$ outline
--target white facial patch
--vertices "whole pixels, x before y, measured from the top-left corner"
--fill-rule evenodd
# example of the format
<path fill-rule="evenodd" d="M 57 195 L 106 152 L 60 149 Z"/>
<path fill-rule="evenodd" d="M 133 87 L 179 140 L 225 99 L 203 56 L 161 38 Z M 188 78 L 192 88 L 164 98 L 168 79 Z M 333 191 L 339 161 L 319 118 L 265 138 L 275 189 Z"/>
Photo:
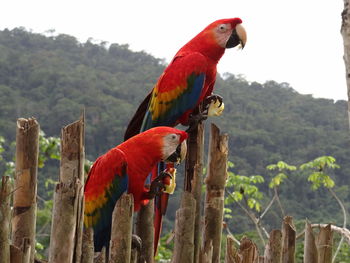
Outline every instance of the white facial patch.
<path fill-rule="evenodd" d="M 179 145 L 180 139 L 180 135 L 176 134 L 169 134 L 165 136 L 163 140 L 164 140 L 163 153 L 163 158 L 161 159 L 165 160 L 173 153 L 175 152 L 178 145 Z"/>

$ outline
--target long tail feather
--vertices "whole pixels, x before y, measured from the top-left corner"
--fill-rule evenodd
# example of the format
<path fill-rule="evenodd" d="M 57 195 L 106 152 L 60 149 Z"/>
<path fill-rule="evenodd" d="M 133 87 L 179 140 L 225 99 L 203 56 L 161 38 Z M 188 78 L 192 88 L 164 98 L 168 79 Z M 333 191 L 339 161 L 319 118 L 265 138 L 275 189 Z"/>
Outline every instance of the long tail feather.
<path fill-rule="evenodd" d="M 129 123 L 124 136 L 124 141 L 140 133 L 141 126 L 146 112 L 148 107 L 151 96 L 152 93 L 149 93 L 148 95 L 140 105 L 137 110 L 133 117 Z"/>

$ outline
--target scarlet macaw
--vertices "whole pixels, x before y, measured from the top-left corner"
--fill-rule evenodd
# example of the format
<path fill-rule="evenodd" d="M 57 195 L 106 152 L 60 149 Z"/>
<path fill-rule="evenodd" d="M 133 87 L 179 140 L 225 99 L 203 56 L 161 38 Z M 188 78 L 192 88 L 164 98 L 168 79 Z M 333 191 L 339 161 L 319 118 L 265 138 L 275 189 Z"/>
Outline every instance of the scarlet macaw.
<path fill-rule="evenodd" d="M 129 139 L 118 146 L 110 150 L 96 160 L 89 172 L 84 191 L 85 200 L 84 223 L 85 227 L 93 227 L 94 233 L 94 243 L 95 251 L 101 251 L 103 246 L 108 247 L 111 231 L 111 226 L 112 214 L 115 204 L 122 194 L 127 191 L 133 194 L 135 211 L 139 210 L 141 206 L 147 204 L 157 193 L 157 188 L 161 182 L 158 180 L 153 181 L 150 189 L 144 187 L 145 181 L 150 172 L 156 165 L 159 161 L 170 162 L 177 162 L 185 159 L 187 133 L 177 129 L 169 127 L 156 127 L 139 134 Z"/>
<path fill-rule="evenodd" d="M 168 126 L 173 127 L 180 123 L 183 125 L 190 125 L 196 118 L 192 113 L 202 101 L 204 103 L 204 111 L 198 115 L 202 115 L 199 120 L 206 116 L 210 102 L 220 100 L 219 106 L 222 102 L 222 97 L 212 94 L 216 78 L 217 71 L 216 67 L 226 48 L 232 48 L 240 44 L 243 49 L 246 42 L 247 37 L 240 18 L 233 18 L 229 19 L 223 19 L 213 22 L 180 49 L 158 80 L 153 89 L 140 105 L 128 126 L 124 136 L 125 140 L 142 131 L 158 126 Z M 161 225 L 161 216 L 165 213 L 168 195 L 163 194 L 155 199 L 156 204 L 155 209 L 155 254 L 159 237 Z"/>

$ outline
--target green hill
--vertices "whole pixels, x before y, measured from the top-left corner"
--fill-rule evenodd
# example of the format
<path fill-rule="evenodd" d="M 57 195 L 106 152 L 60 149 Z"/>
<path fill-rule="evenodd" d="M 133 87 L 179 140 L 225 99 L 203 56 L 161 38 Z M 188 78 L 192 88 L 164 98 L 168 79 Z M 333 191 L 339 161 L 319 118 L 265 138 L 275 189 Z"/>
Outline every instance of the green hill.
<path fill-rule="evenodd" d="M 36 117 L 46 134 L 52 136 L 59 136 L 61 127 L 77 119 L 85 107 L 87 120 L 86 137 L 86 154 L 88 159 L 93 160 L 108 149 L 122 142 L 123 134 L 129 120 L 134 113 L 138 105 L 150 90 L 165 67 L 164 61 L 143 52 L 133 52 L 125 45 L 86 42 L 80 43 L 70 35 L 46 36 L 29 32 L 22 28 L 0 31 L 0 133 L 9 143 L 15 139 L 15 122 L 18 117 Z M 350 198 L 346 187 L 350 184 L 350 145 L 346 102 L 327 99 L 316 99 L 309 95 L 300 95 L 286 83 L 278 83 L 271 81 L 261 84 L 255 82 L 250 83 L 240 76 L 228 74 L 217 79 L 216 92 L 224 97 L 225 111 L 221 117 L 208 119 L 208 122 L 214 122 L 230 136 L 230 160 L 236 164 L 234 171 L 244 175 L 266 174 L 266 165 L 282 160 L 295 165 L 305 162 L 322 155 L 333 155 L 341 167 L 335 174 L 337 186 L 344 186 L 340 192 L 342 198 L 349 202 Z M 340 213 L 324 191 L 312 192 L 306 180 L 296 177 L 289 179 L 281 190 L 282 201 L 285 203 L 287 212 L 299 218 L 307 217 L 317 220 L 341 221 Z M 173 198 L 168 218 L 173 219 L 177 199 Z M 279 216 L 273 212 L 270 216 L 271 224 L 277 224 Z M 4 155 L 9 161 L 12 157 L 11 147 L 7 145 L 8 152 Z M 246 229 L 245 223 L 234 230 L 238 231 Z M 57 178 L 52 167 L 50 177 Z M 267 193 L 269 188 L 265 184 L 262 188 Z M 324 209 L 316 209 L 322 205 Z"/>

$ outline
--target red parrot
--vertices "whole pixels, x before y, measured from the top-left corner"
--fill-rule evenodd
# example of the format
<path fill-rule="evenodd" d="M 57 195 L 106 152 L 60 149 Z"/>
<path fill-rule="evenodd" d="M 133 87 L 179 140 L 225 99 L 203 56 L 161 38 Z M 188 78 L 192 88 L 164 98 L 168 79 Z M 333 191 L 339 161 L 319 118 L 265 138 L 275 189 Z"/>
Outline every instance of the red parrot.
<path fill-rule="evenodd" d="M 207 113 L 210 102 L 218 100 L 222 103 L 222 97 L 212 94 L 216 78 L 217 71 L 216 67 L 226 48 L 232 48 L 240 44 L 243 49 L 246 42 L 247 37 L 240 18 L 233 18 L 218 20 L 212 23 L 181 48 L 159 78 L 153 89 L 140 105 L 128 126 L 124 136 L 125 140 L 140 132 L 158 126 L 168 126 L 173 127 L 180 123 L 186 126 L 193 124 L 197 121 L 205 118 Z M 155 198 L 155 254 L 158 243 L 161 225 L 162 217 L 165 213 L 167 204 L 168 194 L 165 193 Z M 199 113 L 196 118 L 193 113 L 197 106 L 204 101 L 204 111 Z M 161 163 L 157 171 L 162 171 L 165 167 Z M 152 178 L 158 175 L 153 173 Z"/>
<path fill-rule="evenodd" d="M 134 198 L 134 209 L 137 211 L 158 193 L 163 186 L 159 184 L 160 180 L 153 181 L 150 189 L 145 188 L 145 181 L 149 174 L 159 161 L 170 162 L 179 162 L 185 158 L 187 133 L 177 129 L 169 127 L 156 127 L 141 133 L 129 139 L 98 158 L 93 165 L 89 172 L 84 191 L 85 200 L 84 223 L 85 227 L 93 227 L 94 233 L 94 243 L 95 251 L 100 251 L 104 245 L 108 248 L 111 232 L 111 228 L 112 214 L 115 204 L 124 192 L 132 193 Z"/>

